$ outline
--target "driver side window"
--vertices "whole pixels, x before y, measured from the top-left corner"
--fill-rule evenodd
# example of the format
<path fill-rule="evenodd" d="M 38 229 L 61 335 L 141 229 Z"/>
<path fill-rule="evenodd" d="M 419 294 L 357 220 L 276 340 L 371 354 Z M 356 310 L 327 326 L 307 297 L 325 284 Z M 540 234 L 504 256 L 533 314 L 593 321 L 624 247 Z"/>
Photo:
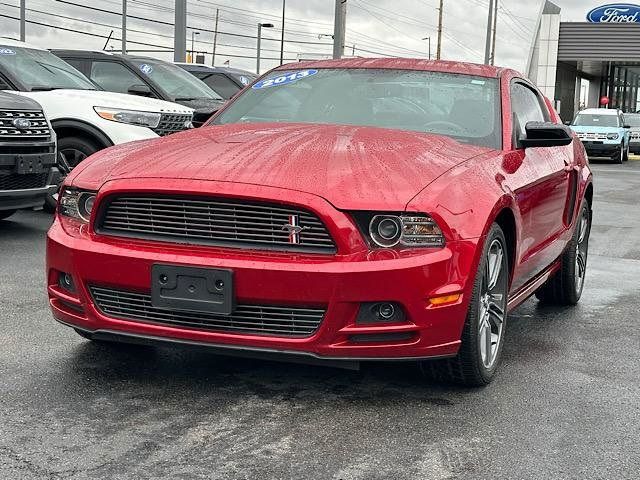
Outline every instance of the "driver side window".
<path fill-rule="evenodd" d="M 90 78 L 101 87 L 107 91 L 126 94 L 131 86 L 143 84 L 145 83 L 133 73 L 125 66 L 115 62 L 97 61 L 93 61 L 91 67 Z"/>
<path fill-rule="evenodd" d="M 543 122 L 547 120 L 546 116 L 542 108 L 541 101 L 537 93 L 528 87 L 521 83 L 514 83 L 511 87 L 511 101 L 513 125 L 513 146 L 519 149 L 519 139 L 525 132 L 525 127 L 527 123 L 532 121 Z"/>

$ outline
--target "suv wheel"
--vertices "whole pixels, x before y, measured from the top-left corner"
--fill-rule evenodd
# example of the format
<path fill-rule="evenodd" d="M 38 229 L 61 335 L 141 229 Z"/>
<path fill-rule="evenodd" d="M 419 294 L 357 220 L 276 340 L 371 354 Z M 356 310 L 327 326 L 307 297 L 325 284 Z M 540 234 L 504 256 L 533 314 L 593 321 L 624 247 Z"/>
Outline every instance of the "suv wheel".
<path fill-rule="evenodd" d="M 479 264 L 469 308 L 462 335 L 462 342 L 458 355 L 451 359 L 424 361 L 420 365 L 426 376 L 436 380 L 456 383 L 471 387 L 485 385 L 491 382 L 499 364 L 503 345 L 507 314 L 507 303 L 509 276 L 509 266 L 506 240 L 502 230 L 497 224 L 493 224 L 487 237 Z"/>
<path fill-rule="evenodd" d="M 63 137 L 58 140 L 58 157 L 57 166 L 60 172 L 60 185 L 71 171 L 75 167 L 90 155 L 100 150 L 100 148 L 88 139 L 81 137 Z M 54 193 L 45 200 L 45 210 L 51 213 L 54 212 L 57 205 L 58 193 Z"/>
<path fill-rule="evenodd" d="M 624 159 L 624 149 L 622 143 L 619 148 L 615 152 L 612 157 L 614 163 L 618 164 L 622 164 Z"/>
<path fill-rule="evenodd" d="M 624 150 L 622 161 L 625 162 L 629 160 L 629 154 L 630 146 L 631 145 L 627 144 Z"/>

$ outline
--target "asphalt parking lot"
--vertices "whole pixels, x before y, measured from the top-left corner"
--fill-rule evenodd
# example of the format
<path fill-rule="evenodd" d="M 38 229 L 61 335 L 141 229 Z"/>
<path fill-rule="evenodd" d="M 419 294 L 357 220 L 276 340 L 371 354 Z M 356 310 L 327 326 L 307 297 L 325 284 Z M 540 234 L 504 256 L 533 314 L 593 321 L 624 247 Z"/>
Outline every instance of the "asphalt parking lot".
<path fill-rule="evenodd" d="M 92 344 L 51 319 L 44 290 L 44 238 L 51 217 L 42 212 L 23 212 L 0 224 L 0 479 L 95 479 L 440 479 L 455 478 L 556 479 L 637 478 L 640 471 L 640 325 L 640 160 L 621 165 L 593 164 L 596 191 L 587 283 L 580 306 L 567 309 L 542 307 L 532 298 L 510 316 L 502 369 L 494 384 L 474 391 L 430 384 L 410 364 L 368 365 L 359 372 L 216 356 L 200 350 Z"/>

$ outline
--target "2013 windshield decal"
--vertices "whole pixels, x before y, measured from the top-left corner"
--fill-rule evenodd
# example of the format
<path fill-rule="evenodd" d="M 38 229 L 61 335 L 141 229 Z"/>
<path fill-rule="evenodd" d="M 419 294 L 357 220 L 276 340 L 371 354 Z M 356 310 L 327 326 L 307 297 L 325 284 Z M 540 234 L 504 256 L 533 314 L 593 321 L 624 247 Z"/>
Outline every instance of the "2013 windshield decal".
<path fill-rule="evenodd" d="M 252 86 L 252 89 L 259 89 L 272 87 L 284 85 L 292 83 L 304 78 L 317 74 L 319 70 L 309 69 L 286 73 L 279 76 L 263 80 L 258 82 Z"/>
<path fill-rule="evenodd" d="M 640 5 L 628 4 L 624 4 L 608 4 L 595 8 L 588 12 L 587 17 L 587 21 L 594 23 L 640 23 Z"/>

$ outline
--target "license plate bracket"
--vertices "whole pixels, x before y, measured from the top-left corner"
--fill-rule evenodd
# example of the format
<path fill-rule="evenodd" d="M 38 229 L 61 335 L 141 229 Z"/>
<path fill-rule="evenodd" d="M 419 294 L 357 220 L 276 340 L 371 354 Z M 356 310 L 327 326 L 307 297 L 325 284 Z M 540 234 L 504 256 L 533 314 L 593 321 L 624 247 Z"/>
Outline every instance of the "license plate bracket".
<path fill-rule="evenodd" d="M 15 168 L 15 173 L 20 175 L 29 174 L 35 174 L 44 173 L 46 168 L 42 158 L 38 156 L 36 157 L 18 157 L 18 159 Z"/>
<path fill-rule="evenodd" d="M 151 302 L 153 307 L 188 311 L 230 315 L 234 307 L 233 274 L 232 270 L 153 264 L 151 275 Z"/>

